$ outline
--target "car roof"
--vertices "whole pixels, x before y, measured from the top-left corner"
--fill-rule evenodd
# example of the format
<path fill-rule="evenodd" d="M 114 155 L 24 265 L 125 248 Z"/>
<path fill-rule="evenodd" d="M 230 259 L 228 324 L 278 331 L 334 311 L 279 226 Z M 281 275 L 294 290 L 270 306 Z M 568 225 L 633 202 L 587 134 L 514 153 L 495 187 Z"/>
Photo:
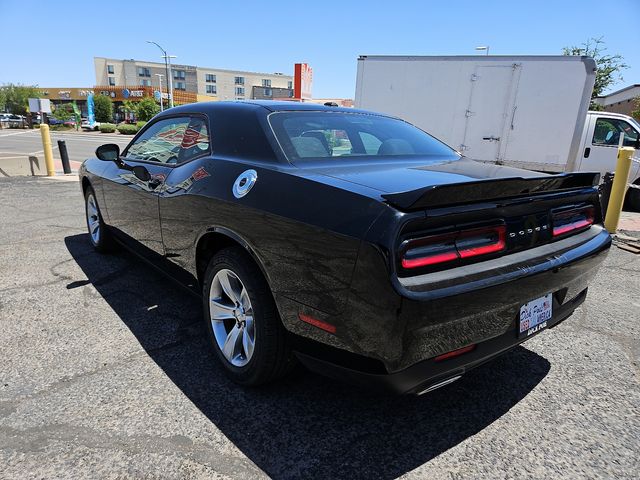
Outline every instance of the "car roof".
<path fill-rule="evenodd" d="M 256 109 L 265 109 L 270 112 L 287 111 L 319 111 L 368 114 L 371 115 L 383 115 L 378 113 L 369 111 L 350 108 L 346 107 L 328 106 L 320 104 L 291 101 L 248 100 L 240 100 L 238 101 L 222 101 L 200 102 L 192 103 L 172 108 L 164 111 L 158 116 L 164 116 L 171 115 L 175 113 L 209 113 L 213 114 L 220 111 Z"/>

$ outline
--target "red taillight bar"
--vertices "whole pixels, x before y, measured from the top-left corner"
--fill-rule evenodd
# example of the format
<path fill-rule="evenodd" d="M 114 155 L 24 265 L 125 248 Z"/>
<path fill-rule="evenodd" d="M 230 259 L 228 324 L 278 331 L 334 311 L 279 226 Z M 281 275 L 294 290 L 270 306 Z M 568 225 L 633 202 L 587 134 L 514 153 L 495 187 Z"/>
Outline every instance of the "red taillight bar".
<path fill-rule="evenodd" d="M 415 268 L 437 264 L 450 261 L 455 260 L 459 258 L 457 251 L 450 252 L 444 253 L 414 259 L 410 259 L 402 258 L 402 264 L 403 268 Z"/>
<path fill-rule="evenodd" d="M 554 237 L 565 235 L 569 233 L 588 228 L 595 222 L 594 207 L 588 206 L 579 208 L 555 213 L 552 213 L 552 217 L 553 229 L 552 233 Z"/>
<path fill-rule="evenodd" d="M 481 229 L 462 232 L 456 241 L 456 245 L 461 258 L 465 258 L 492 253 L 498 252 L 506 248 L 506 226 L 498 226 L 487 229 Z M 482 245 L 474 247 L 460 248 L 461 241 L 467 238 L 472 238 L 475 236 L 480 236 L 487 233 L 494 233 L 494 232 L 498 234 L 498 240 L 487 245 Z"/>
<path fill-rule="evenodd" d="M 403 250 L 401 264 L 403 268 L 410 269 L 438 264 L 464 258 L 468 258 L 503 251 L 506 247 L 506 227 L 501 225 L 456 232 L 449 234 L 425 237 L 409 241 Z"/>

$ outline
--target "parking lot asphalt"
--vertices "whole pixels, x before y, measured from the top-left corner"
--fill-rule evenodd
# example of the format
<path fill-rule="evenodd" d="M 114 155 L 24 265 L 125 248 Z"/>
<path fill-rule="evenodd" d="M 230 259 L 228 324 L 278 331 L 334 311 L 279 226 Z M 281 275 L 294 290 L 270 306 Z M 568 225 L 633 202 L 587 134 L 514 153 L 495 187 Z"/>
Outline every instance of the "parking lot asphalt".
<path fill-rule="evenodd" d="M 74 172 L 86 158 L 93 156 L 97 146 L 106 143 L 116 143 L 123 149 L 134 136 L 114 134 L 105 134 L 98 132 L 54 131 L 50 133 L 55 166 L 55 170 L 62 173 L 63 169 L 58 150 L 57 140 L 64 140 L 66 144 L 71 167 Z M 41 132 L 37 129 L 32 130 L 20 129 L 2 129 L 0 133 L 0 177 L 3 177 L 3 160 L 18 159 L 28 163 L 31 156 L 37 164 L 42 165 L 42 172 L 46 171 L 44 167 L 44 159 Z"/>
<path fill-rule="evenodd" d="M 0 479 L 81 478 L 267 478 L 286 479 L 499 478 L 638 478 L 640 442 L 640 321 L 640 256 L 613 247 L 589 292 L 587 301 L 572 317 L 493 362 L 476 369 L 452 385 L 420 397 L 385 397 L 303 371 L 267 388 L 247 389 L 229 383 L 204 341 L 199 301 L 127 252 L 104 255 L 93 253 L 85 230 L 83 203 L 78 182 L 19 177 L 0 179 Z"/>

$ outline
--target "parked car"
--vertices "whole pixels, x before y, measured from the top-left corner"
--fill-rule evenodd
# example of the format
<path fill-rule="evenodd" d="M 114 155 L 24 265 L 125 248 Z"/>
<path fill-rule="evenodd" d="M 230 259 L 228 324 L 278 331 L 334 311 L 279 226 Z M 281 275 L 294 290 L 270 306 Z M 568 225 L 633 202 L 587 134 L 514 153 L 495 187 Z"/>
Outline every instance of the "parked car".
<path fill-rule="evenodd" d="M 100 124 L 99 122 L 95 122 L 92 124 L 89 123 L 88 119 L 83 119 L 82 121 L 81 128 L 84 130 L 99 130 Z"/>
<path fill-rule="evenodd" d="M 75 127 L 76 123 L 75 119 L 61 120 L 56 118 L 52 116 L 48 116 L 48 121 L 49 125 L 62 125 L 70 127 Z"/>
<path fill-rule="evenodd" d="M 26 126 L 26 121 L 24 116 L 8 113 L 0 113 L 0 121 L 2 124 L 3 128 L 20 128 Z"/>
<path fill-rule="evenodd" d="M 201 295 L 208 341 L 230 377 L 239 384 L 256 385 L 284 376 L 298 360 L 311 369 L 341 379 L 403 393 L 423 393 L 452 382 L 471 369 L 568 318 L 585 299 L 588 287 L 611 245 L 611 238 L 603 226 L 595 173 L 542 174 L 467 160 L 432 136 L 401 120 L 370 112 L 300 103 L 243 101 L 200 103 L 174 108 L 151 119 L 121 153 L 117 144 L 102 145 L 79 169 L 90 241 L 98 252 L 107 252 L 119 242 Z"/>

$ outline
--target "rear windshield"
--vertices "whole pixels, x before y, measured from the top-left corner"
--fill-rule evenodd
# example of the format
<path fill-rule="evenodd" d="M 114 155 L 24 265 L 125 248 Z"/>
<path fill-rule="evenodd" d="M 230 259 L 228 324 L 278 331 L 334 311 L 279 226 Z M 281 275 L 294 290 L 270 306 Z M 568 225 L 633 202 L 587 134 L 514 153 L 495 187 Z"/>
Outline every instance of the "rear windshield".
<path fill-rule="evenodd" d="M 432 157 L 438 160 L 459 158 L 458 154 L 448 146 L 414 126 L 401 120 L 375 115 L 341 112 L 279 112 L 270 115 L 269 120 L 274 132 L 288 159 L 295 163 L 318 159 L 349 160 L 355 157 L 370 157 L 374 159 L 387 159 L 395 157 Z"/>

